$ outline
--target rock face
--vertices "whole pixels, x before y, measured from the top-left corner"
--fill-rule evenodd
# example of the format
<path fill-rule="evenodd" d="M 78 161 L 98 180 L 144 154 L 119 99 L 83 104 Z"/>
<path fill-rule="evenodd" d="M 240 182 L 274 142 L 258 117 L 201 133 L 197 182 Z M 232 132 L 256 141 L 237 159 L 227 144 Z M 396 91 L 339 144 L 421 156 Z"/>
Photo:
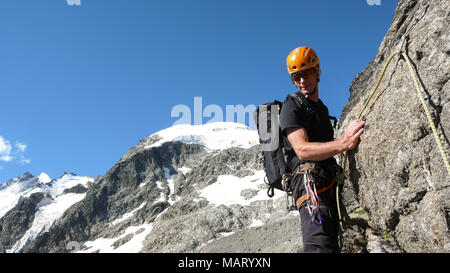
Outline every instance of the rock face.
<path fill-rule="evenodd" d="M 31 226 L 34 219 L 36 206 L 44 197 L 43 193 L 37 192 L 39 193 L 34 193 L 29 197 L 21 197 L 15 207 L 7 212 L 0 220 L 0 252 L 4 252 L 13 246 L 15 242 L 19 240 Z"/>
<path fill-rule="evenodd" d="M 369 213 L 370 219 L 369 226 L 380 234 L 389 234 L 404 252 L 450 252 L 450 178 L 445 167 L 412 80 L 406 61 L 397 56 L 390 64 L 376 94 L 363 114 L 363 118 L 366 122 L 365 132 L 357 149 L 349 154 L 347 179 L 359 204 Z M 450 25 L 450 2 L 446 0 L 429 1 L 430 5 L 423 18 L 411 28 L 405 51 L 413 62 L 445 151 L 449 157 L 450 107 Z M 412 0 L 399 0 L 392 24 L 380 46 L 377 57 L 354 80 L 350 89 L 351 96 L 343 111 L 340 121 L 338 134 L 342 135 L 348 124 L 357 117 L 375 84 L 388 58 L 397 48 L 398 43 L 420 7 L 422 1 Z"/>

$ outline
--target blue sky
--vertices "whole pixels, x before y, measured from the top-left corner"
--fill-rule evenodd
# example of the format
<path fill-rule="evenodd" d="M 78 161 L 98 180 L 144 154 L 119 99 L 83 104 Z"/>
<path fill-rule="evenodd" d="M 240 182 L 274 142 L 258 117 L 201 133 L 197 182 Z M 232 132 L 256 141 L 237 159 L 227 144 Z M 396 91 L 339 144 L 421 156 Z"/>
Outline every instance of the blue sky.
<path fill-rule="evenodd" d="M 218 105 L 225 111 L 227 105 L 256 105 L 276 99 L 283 100 L 288 93 L 296 92 L 286 70 L 285 58 L 294 47 L 310 46 L 318 53 L 322 69 L 319 96 L 329 108 L 331 114 L 338 117 L 348 99 L 350 82 L 373 60 L 392 20 L 397 1 L 380 0 L 380 5 L 369 5 L 367 0 L 336 1 L 266 0 L 169 0 L 162 1 L 138 0 L 81 0 L 81 5 L 68 5 L 66 0 L 3 0 L 0 12 L 0 97 L 0 183 L 28 171 L 34 174 L 44 172 L 55 179 L 64 171 L 93 176 L 102 175 L 140 140 L 157 131 L 171 126 L 178 119 L 170 114 L 174 106 L 180 104 L 190 107 L 193 115 L 194 97 L 201 97 L 203 108 L 212 104 Z M 201 122 L 206 123 L 210 118 L 204 118 Z"/>

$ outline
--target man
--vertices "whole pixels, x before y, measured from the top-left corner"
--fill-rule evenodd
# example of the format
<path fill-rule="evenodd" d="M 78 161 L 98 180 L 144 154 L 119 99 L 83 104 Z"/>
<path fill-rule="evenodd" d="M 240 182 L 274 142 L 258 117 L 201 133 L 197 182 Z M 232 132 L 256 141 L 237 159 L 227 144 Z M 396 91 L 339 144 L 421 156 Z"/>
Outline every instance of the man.
<path fill-rule="evenodd" d="M 334 179 L 336 175 L 337 164 L 333 156 L 346 151 L 354 149 L 357 145 L 360 137 L 364 131 L 364 120 L 354 120 L 346 129 L 342 138 L 334 140 L 333 128 L 329 118 L 328 109 L 319 98 L 320 63 L 316 54 L 310 47 L 298 47 L 291 52 L 287 58 L 287 67 L 293 83 L 300 90 L 296 94 L 303 103 L 300 103 L 290 95 L 284 103 L 280 115 L 280 126 L 283 132 L 286 152 L 291 170 L 294 170 L 294 176 L 291 182 L 291 187 L 301 217 L 304 252 L 339 252 L 338 239 L 339 226 L 335 194 L 333 194 L 336 186 Z"/>

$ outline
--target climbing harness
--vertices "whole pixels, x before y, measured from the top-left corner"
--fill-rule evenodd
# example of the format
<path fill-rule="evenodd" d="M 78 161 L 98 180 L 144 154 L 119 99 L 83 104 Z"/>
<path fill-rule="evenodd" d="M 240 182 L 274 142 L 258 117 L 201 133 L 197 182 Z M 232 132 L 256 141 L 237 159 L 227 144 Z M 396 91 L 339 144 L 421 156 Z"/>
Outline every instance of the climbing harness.
<path fill-rule="evenodd" d="M 385 65 L 375 86 L 371 92 L 369 97 L 364 105 L 357 118 L 360 119 L 364 111 L 370 102 L 382 79 L 392 59 L 397 55 L 401 55 L 406 60 L 418 95 L 433 133 L 436 142 L 448 173 L 450 176 L 450 166 L 449 161 L 445 152 L 432 118 L 417 78 L 417 74 L 414 69 L 411 60 L 403 49 L 410 31 L 415 24 L 423 17 L 429 5 L 429 1 L 423 1 L 410 26 L 406 30 L 402 37 L 398 47 L 398 50 L 391 55 Z M 341 210 L 339 197 L 340 195 L 340 186 L 343 186 L 345 179 L 345 171 L 348 158 L 348 150 L 345 154 L 343 166 L 344 169 L 341 175 L 337 176 L 338 186 L 336 190 L 336 196 L 340 227 L 342 231 L 345 227 L 348 220 L 343 219 Z"/>
<path fill-rule="evenodd" d="M 303 182 L 306 193 L 298 198 L 296 201 L 296 206 L 299 210 L 303 204 L 307 204 L 306 205 L 308 212 L 311 217 L 313 223 L 317 225 L 322 225 L 322 216 L 319 209 L 320 208 L 319 195 L 329 190 L 332 190 L 335 183 L 335 179 L 332 180 L 329 185 L 321 189 L 317 190 L 316 185 L 316 181 L 313 179 L 312 172 L 315 169 L 320 169 L 320 167 L 314 163 L 309 163 L 305 164 L 301 164 L 301 169 L 295 172 L 294 176 L 299 175 L 303 175 Z"/>
<path fill-rule="evenodd" d="M 311 169 L 309 169 L 303 173 L 303 179 L 307 197 L 306 201 L 308 212 L 311 217 L 314 224 L 319 225 L 323 222 L 322 221 L 319 209 L 319 199 L 315 184 L 316 184 L 314 180 L 312 179 L 311 174 Z M 316 218 L 318 218 L 318 221 L 316 221 Z"/>

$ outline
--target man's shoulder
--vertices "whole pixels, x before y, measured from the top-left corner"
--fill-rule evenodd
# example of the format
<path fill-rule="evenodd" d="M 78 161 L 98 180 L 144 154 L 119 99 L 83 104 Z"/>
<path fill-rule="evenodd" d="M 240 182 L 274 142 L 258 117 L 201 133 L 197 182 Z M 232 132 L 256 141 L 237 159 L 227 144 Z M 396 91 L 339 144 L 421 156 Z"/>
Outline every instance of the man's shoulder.
<path fill-rule="evenodd" d="M 286 97 L 286 100 L 291 99 L 300 98 L 301 94 L 301 93 L 297 91 L 297 92 L 288 93 Z"/>
<path fill-rule="evenodd" d="M 289 93 L 286 97 L 284 101 L 284 104 L 303 104 L 303 102 L 301 98 L 299 97 L 297 93 Z"/>
<path fill-rule="evenodd" d="M 298 128 L 305 128 L 309 123 L 309 114 L 306 105 L 304 105 L 298 101 L 299 99 L 294 97 L 296 93 L 287 95 L 282 107 L 279 120 L 280 120 L 280 126 L 283 132 L 287 128 L 291 127 Z"/>
<path fill-rule="evenodd" d="M 292 110 L 293 109 L 297 109 L 301 111 L 305 111 L 309 112 L 311 109 L 311 107 L 308 102 L 306 98 L 302 97 L 302 94 L 298 94 L 298 92 L 294 93 L 292 93 L 288 94 L 282 106 Z"/>

